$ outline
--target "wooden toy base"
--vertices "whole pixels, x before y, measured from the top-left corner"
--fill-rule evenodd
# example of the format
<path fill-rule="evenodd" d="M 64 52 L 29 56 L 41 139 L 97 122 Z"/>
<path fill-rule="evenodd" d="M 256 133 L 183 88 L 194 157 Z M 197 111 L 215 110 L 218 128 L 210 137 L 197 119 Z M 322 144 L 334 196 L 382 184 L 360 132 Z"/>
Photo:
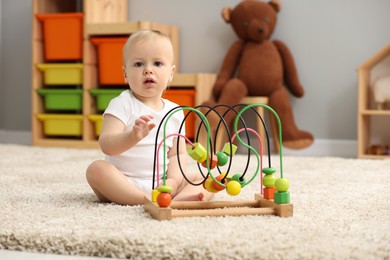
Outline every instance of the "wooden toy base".
<path fill-rule="evenodd" d="M 258 194 L 255 194 L 255 199 L 248 201 L 194 201 L 172 202 L 170 206 L 166 208 L 159 207 L 159 205 L 145 197 L 144 210 L 149 213 L 154 218 L 158 220 L 170 220 L 174 218 L 183 217 L 210 216 L 229 216 L 252 215 L 275 215 L 281 217 L 289 217 L 293 215 L 293 204 L 277 204 L 270 200 L 264 199 L 262 195 Z"/>

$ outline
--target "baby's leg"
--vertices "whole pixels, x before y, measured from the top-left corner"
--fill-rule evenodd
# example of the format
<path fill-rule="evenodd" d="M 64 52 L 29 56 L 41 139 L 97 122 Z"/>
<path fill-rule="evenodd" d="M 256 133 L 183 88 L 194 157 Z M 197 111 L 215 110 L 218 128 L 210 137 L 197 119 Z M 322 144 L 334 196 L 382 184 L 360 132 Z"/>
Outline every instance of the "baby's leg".
<path fill-rule="evenodd" d="M 203 185 L 192 185 L 185 180 L 183 180 L 183 184 L 180 186 L 176 195 L 173 199 L 175 201 L 208 201 L 212 198 L 214 194 L 210 192 L 209 192 L 203 188 Z M 203 180 L 202 176 L 197 175 L 193 174 L 188 174 L 187 177 L 191 182 L 195 183 L 199 183 Z"/>
<path fill-rule="evenodd" d="M 87 170 L 86 175 L 88 182 L 101 202 L 112 202 L 123 205 L 134 205 L 143 204 L 145 193 L 139 190 L 133 183 L 129 182 L 125 175 L 108 162 L 103 160 L 99 160 L 94 162 L 89 166 Z"/>

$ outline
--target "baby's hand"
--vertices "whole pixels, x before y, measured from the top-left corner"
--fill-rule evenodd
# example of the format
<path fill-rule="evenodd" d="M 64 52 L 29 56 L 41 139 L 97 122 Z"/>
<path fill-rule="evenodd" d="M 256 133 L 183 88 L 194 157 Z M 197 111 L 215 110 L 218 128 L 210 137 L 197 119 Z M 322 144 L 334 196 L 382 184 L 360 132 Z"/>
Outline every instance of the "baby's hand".
<path fill-rule="evenodd" d="M 155 127 L 155 124 L 153 123 L 149 123 L 153 118 L 152 116 L 148 115 L 144 115 L 137 119 L 136 120 L 132 130 L 133 135 L 137 140 L 141 140 L 142 139 L 149 134 L 151 130 Z"/>

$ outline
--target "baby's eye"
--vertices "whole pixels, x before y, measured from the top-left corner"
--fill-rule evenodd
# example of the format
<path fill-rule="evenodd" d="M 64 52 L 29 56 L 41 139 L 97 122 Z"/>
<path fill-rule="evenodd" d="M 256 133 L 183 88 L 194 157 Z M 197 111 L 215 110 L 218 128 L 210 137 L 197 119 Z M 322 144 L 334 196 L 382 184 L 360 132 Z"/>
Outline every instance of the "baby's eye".
<path fill-rule="evenodd" d="M 134 65 L 134 67 L 140 67 L 144 64 L 141 62 L 135 62 Z"/>
<path fill-rule="evenodd" d="M 155 66 L 159 67 L 163 65 L 163 63 L 159 61 L 155 61 L 154 64 Z"/>

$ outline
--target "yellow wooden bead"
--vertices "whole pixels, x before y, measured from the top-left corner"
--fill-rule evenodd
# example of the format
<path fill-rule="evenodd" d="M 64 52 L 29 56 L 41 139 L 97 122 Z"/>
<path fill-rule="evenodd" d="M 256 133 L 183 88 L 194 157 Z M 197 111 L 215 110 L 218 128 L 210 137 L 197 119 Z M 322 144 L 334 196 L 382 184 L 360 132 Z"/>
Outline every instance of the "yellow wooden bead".
<path fill-rule="evenodd" d="M 198 160 L 197 161 L 198 163 L 202 163 L 206 161 L 207 157 L 207 153 L 205 153 L 202 158 L 201 158 Z"/>
<path fill-rule="evenodd" d="M 160 192 L 158 190 L 154 189 L 153 191 L 152 189 L 152 202 L 156 202 L 157 201 L 157 197 Z"/>
<path fill-rule="evenodd" d="M 226 190 L 229 195 L 234 196 L 238 195 L 239 194 L 241 190 L 241 186 L 239 182 L 234 180 L 230 181 L 229 181 L 226 186 Z"/>

